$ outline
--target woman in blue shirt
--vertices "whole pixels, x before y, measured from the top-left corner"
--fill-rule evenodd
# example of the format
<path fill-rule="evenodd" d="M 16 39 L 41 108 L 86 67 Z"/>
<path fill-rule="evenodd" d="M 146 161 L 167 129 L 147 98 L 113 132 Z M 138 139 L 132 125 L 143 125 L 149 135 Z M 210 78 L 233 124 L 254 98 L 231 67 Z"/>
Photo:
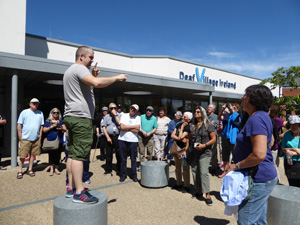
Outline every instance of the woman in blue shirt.
<path fill-rule="evenodd" d="M 61 148 L 63 141 L 63 132 L 67 131 L 66 130 L 66 128 L 63 122 L 62 117 L 60 112 L 58 108 L 54 108 L 50 111 L 49 115 L 44 124 L 43 132 L 46 134 L 46 139 L 49 141 L 53 141 L 57 139 L 57 137 L 58 137 L 60 144 L 58 149 L 54 150 L 48 150 L 49 158 L 50 171 L 49 176 L 53 176 L 54 173 L 58 175 L 60 175 L 60 171 L 58 170 L 60 158 L 61 156 Z"/>
<path fill-rule="evenodd" d="M 235 164 L 231 164 L 227 172 L 234 170 L 253 170 L 255 167 L 256 173 L 253 174 L 253 191 L 249 199 L 242 202 L 238 210 L 238 224 L 258 224 L 262 225 L 267 224 L 266 213 L 267 215 L 267 205 L 268 199 L 278 180 L 277 177 L 277 173 L 274 164 L 270 146 L 272 138 L 273 129 L 271 120 L 268 114 L 269 109 L 273 102 L 273 97 L 269 88 L 263 85 L 253 85 L 246 88 L 245 93 L 242 99 L 242 104 L 244 111 L 248 113 L 249 117 L 244 127 L 238 135 L 236 140 L 235 159 Z"/>
<path fill-rule="evenodd" d="M 286 160 L 287 155 L 291 157 L 293 162 L 300 161 L 300 157 L 298 157 L 300 153 L 300 148 L 299 150 L 300 144 L 300 136 L 299 138 L 300 130 L 300 120 L 299 116 L 295 115 L 291 115 L 288 119 L 288 122 L 287 126 L 291 129 L 285 133 L 282 140 L 282 149 L 285 154 L 284 157 L 284 166 L 286 174 L 288 170 L 290 170 L 292 166 L 287 164 L 287 158 Z M 288 176 L 288 181 L 290 186 L 300 187 L 300 179 L 293 179 L 289 177 Z"/>

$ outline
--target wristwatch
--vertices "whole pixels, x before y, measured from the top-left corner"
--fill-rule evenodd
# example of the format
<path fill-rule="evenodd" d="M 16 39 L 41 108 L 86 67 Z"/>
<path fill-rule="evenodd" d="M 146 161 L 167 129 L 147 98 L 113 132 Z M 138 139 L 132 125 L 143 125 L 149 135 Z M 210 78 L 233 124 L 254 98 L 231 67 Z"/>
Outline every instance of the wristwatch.
<path fill-rule="evenodd" d="M 235 171 L 241 170 L 240 169 L 240 162 L 236 163 Z"/>

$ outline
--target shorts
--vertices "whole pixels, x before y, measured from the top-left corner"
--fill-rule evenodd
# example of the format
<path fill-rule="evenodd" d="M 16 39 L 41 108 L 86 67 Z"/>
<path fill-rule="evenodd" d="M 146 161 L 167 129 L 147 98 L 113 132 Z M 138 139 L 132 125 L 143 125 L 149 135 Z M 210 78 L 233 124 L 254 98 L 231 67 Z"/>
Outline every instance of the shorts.
<path fill-rule="evenodd" d="M 65 117 L 64 120 L 64 124 L 65 124 L 67 129 L 68 129 L 69 138 L 68 147 L 67 147 L 69 151 L 69 158 L 71 158 L 75 160 L 83 161 L 87 161 L 89 158 L 91 148 L 93 141 L 93 129 L 92 120 L 87 118 L 73 117 Z"/>
<path fill-rule="evenodd" d="M 41 149 L 41 140 L 39 139 L 35 141 L 33 141 L 21 140 L 20 143 L 18 154 L 21 159 L 25 159 L 27 157 L 29 153 L 33 156 L 37 156 L 40 155 Z"/>

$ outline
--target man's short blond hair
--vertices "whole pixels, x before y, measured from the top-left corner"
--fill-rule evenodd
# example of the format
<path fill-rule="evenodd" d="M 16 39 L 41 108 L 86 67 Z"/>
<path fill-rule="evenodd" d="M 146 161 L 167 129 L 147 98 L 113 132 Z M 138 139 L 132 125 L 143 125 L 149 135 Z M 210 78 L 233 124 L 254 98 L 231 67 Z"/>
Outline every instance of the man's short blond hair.
<path fill-rule="evenodd" d="M 90 47 L 86 46 L 82 46 L 78 48 L 76 52 L 76 56 L 75 60 L 77 61 L 79 59 L 80 55 L 88 55 L 90 50 L 92 50 Z"/>

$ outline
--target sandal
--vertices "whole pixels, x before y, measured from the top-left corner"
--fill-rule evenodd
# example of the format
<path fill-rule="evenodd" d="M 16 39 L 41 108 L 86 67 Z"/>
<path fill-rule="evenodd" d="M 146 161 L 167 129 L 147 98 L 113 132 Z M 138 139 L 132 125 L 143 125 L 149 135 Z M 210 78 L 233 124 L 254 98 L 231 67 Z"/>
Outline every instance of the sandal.
<path fill-rule="evenodd" d="M 18 172 L 17 175 L 17 179 L 22 179 L 23 177 L 23 173 L 22 172 Z"/>
<path fill-rule="evenodd" d="M 60 175 L 60 172 L 57 170 L 55 170 L 55 174 Z"/>
<path fill-rule="evenodd" d="M 34 177 L 35 176 L 35 172 L 31 170 L 30 170 L 28 174 L 30 177 Z"/>
<path fill-rule="evenodd" d="M 53 172 L 51 172 L 50 171 L 49 176 L 53 176 Z"/>
<path fill-rule="evenodd" d="M 0 166 L 0 170 L 7 170 L 7 168 L 2 166 Z"/>

